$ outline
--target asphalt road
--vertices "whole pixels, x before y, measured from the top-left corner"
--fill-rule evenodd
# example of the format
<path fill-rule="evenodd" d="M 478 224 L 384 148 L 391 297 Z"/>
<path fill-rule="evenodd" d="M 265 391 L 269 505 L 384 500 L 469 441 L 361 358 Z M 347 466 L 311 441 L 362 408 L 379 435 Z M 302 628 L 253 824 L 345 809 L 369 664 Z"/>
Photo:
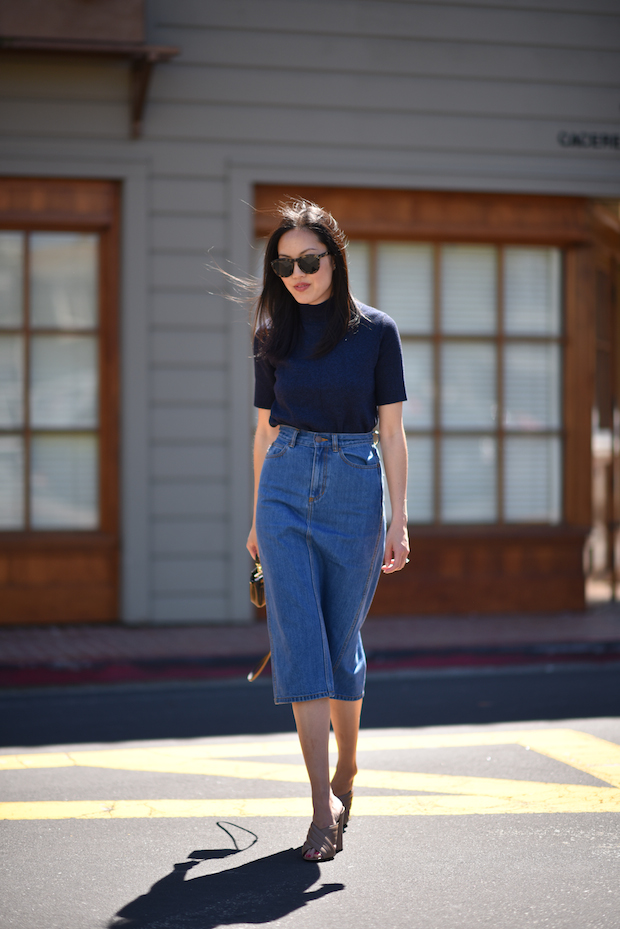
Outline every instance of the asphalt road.
<path fill-rule="evenodd" d="M 273 706 L 270 678 L 263 677 L 251 685 L 246 682 L 200 682 L 53 688 L 0 692 L 0 746 L 30 746 L 71 743 L 293 732 L 292 714 L 287 706 Z M 506 721 L 620 716 L 620 663 L 583 664 L 425 672 L 400 671 L 369 676 L 362 723 L 365 728 L 412 727 L 434 725 L 479 724 Z"/>
<path fill-rule="evenodd" d="M 310 820 L 309 792 L 296 739 L 290 733 L 74 745 L 0 751 L 0 856 L 2 929 L 208 929 L 265 925 L 288 929 L 470 929 L 485 927 L 496 929 L 617 929 L 619 909 L 620 718 L 364 730 L 360 742 L 360 772 L 343 852 L 331 863 L 303 863 L 298 852 Z M 198 699 L 206 690 L 192 689 L 186 699 Z M 211 701 L 228 699 L 214 687 Z M 476 696 L 497 694 L 483 686 Z M 85 714 L 96 704 L 86 701 Z"/>

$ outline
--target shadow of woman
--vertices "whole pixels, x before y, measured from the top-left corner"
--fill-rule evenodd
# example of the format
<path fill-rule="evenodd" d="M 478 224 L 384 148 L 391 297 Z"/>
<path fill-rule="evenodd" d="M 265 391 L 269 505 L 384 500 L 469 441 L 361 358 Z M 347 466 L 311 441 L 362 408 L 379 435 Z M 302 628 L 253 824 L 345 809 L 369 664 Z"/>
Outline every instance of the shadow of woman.
<path fill-rule="evenodd" d="M 188 871 L 204 860 L 224 858 L 241 852 L 234 838 L 236 849 L 214 849 L 195 851 L 188 856 L 191 860 L 174 865 L 172 872 L 155 883 L 147 893 L 126 904 L 108 925 L 110 929 L 209 929 L 232 924 L 258 924 L 272 922 L 330 893 L 345 889 L 342 883 L 324 884 L 314 892 L 308 890 L 320 877 L 319 864 L 301 860 L 299 849 L 289 849 L 227 870 L 186 881 L 185 877 Z"/>

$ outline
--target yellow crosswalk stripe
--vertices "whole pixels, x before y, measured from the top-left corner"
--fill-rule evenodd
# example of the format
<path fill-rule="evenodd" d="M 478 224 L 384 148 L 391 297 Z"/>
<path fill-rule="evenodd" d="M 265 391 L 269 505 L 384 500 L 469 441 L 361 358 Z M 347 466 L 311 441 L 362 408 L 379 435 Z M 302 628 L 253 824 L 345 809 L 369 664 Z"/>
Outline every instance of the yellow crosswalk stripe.
<path fill-rule="evenodd" d="M 362 768 L 355 782 L 358 787 L 402 792 L 399 796 L 355 796 L 355 814 L 359 816 L 398 815 L 468 815 L 475 814 L 577 812 L 620 812 L 620 746 L 583 732 L 560 729 L 458 733 L 428 733 L 361 737 L 360 752 L 510 745 L 517 745 L 576 768 L 611 786 L 589 786 L 521 780 Z M 0 772 L 42 768 L 83 767 L 275 782 L 308 783 L 297 740 L 219 743 L 63 752 L 35 752 L 0 756 Z M 159 799 L 153 800 L 32 801 L 0 802 L 0 819 L 93 819 L 228 816 L 309 816 L 310 806 L 308 797 L 188 800 Z M 263 759 L 296 756 L 290 763 Z"/>

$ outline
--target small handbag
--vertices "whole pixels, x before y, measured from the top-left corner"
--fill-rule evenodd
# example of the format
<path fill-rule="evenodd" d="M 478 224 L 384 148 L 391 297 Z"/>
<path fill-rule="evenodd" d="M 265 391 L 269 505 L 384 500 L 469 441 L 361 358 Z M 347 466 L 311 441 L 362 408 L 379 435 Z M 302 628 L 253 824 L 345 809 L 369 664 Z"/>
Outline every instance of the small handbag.
<path fill-rule="evenodd" d="M 253 605 L 259 608 L 265 606 L 266 601 L 265 597 L 263 572 L 260 562 L 256 559 L 255 568 L 250 575 L 250 598 Z M 270 658 L 272 652 L 268 652 L 246 677 L 249 682 L 253 682 L 261 674 Z"/>
<path fill-rule="evenodd" d="M 250 598 L 253 605 L 259 608 L 265 606 L 265 596 L 263 571 L 260 563 L 257 559 L 255 563 L 255 567 L 250 576 Z"/>

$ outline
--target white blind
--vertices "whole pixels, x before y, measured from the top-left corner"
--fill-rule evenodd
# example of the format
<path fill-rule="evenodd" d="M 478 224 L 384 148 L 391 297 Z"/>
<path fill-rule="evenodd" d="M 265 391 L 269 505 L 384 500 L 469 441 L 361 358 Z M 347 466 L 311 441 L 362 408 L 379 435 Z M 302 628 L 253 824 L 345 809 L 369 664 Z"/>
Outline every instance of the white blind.
<path fill-rule="evenodd" d="M 82 428 L 94 428 L 97 423 L 97 340 L 90 336 L 34 336 L 31 341 L 31 360 L 30 371 L 31 393 L 31 422 L 33 427 Z"/>
<path fill-rule="evenodd" d="M 495 427 L 497 412 L 496 381 L 496 349 L 494 344 L 444 343 L 441 349 L 441 425 L 447 429 L 486 429 Z"/>
<path fill-rule="evenodd" d="M 23 337 L 16 335 L 2 335 L 0 339 L 0 428 L 13 428 L 23 426 L 23 362 L 24 356 Z"/>
<path fill-rule="evenodd" d="M 22 233 L 16 232 L 0 232 L 0 328 L 19 328 L 22 324 L 23 302 L 23 258 L 24 238 Z"/>
<path fill-rule="evenodd" d="M 23 482 L 24 462 L 23 441 L 21 437 L 15 436 L 0 436 L 0 529 L 10 530 L 23 528 L 24 522 L 24 489 Z"/>
<path fill-rule="evenodd" d="M 425 436 L 408 436 L 407 441 L 409 464 L 407 490 L 408 512 L 409 523 L 427 523 L 433 521 L 434 454 L 432 438 Z"/>
<path fill-rule="evenodd" d="M 506 520 L 514 522 L 538 521 L 555 523 L 560 521 L 561 513 L 561 445 L 559 437 L 539 437 L 535 436 L 519 437 L 510 436 L 505 439 L 504 485 L 504 507 Z"/>
<path fill-rule="evenodd" d="M 505 330 L 507 334 L 559 335 L 561 330 L 561 258 L 559 249 L 510 247 L 504 250 L 504 300 Z"/>
<path fill-rule="evenodd" d="M 444 333 L 461 334 L 493 334 L 497 328 L 497 253 L 495 248 L 488 246 L 448 245 L 441 248 L 441 327 Z"/>
<path fill-rule="evenodd" d="M 31 236 L 30 282 L 31 326 L 39 328 L 81 329 L 95 328 L 97 324 L 97 289 L 98 285 L 97 252 L 98 236 L 93 234 L 61 233 L 36 233 Z"/>
<path fill-rule="evenodd" d="M 401 335 L 431 333 L 433 326 L 433 269 L 432 246 L 424 244 L 394 243 L 380 243 L 377 248 L 377 293 L 378 307 L 392 317 L 397 324 Z"/>
<path fill-rule="evenodd" d="M 369 274 L 370 262 L 370 249 L 367 242 L 349 242 L 347 249 L 347 259 L 349 278 L 349 284 L 352 295 L 361 302 L 367 305 L 371 303 Z"/>
<path fill-rule="evenodd" d="M 504 359 L 504 424 L 506 428 L 522 431 L 532 431 L 551 428 L 559 428 L 561 419 L 560 376 L 560 348 L 556 343 L 541 344 L 506 344 Z"/>
<path fill-rule="evenodd" d="M 431 428 L 433 423 L 433 409 L 434 387 L 432 345 L 428 342 L 417 342 L 405 341 L 402 346 L 406 382 L 407 400 L 403 406 L 403 419 L 405 427 L 409 429 L 422 428 Z"/>
<path fill-rule="evenodd" d="M 66 528 L 93 529 L 98 525 L 98 467 L 97 440 L 95 436 L 43 435 L 33 437 L 31 444 L 31 515 L 33 528 Z"/>
<path fill-rule="evenodd" d="M 442 441 L 441 464 L 442 489 L 441 496 L 441 522 L 494 522 L 497 518 L 496 440 L 491 437 L 462 438 L 458 437 L 445 437 Z"/>

